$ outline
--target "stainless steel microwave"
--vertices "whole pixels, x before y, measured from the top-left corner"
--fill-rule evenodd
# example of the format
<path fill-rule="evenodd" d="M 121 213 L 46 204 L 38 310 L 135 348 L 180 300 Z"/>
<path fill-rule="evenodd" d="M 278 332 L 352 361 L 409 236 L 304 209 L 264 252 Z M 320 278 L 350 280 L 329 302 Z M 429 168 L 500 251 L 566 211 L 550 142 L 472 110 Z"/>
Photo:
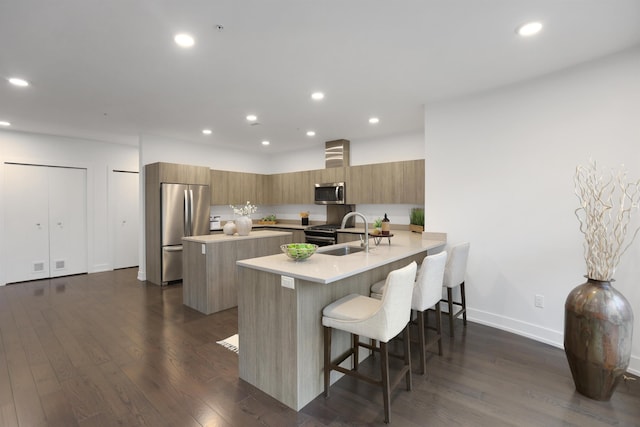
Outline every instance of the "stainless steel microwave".
<path fill-rule="evenodd" d="M 345 204 L 345 182 L 340 182 L 338 183 L 325 183 L 315 184 L 314 193 L 315 204 L 326 205 L 332 205 Z"/>

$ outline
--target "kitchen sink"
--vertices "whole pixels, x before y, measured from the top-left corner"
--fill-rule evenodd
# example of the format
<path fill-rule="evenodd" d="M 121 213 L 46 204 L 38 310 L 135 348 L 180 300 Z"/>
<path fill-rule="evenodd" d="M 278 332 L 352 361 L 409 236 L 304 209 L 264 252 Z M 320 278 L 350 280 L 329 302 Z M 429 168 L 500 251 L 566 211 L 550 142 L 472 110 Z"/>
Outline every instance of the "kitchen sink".
<path fill-rule="evenodd" d="M 364 248 L 359 247 L 347 246 L 343 246 L 345 247 L 340 247 L 338 248 L 325 251 L 319 251 L 316 253 L 336 256 L 342 256 L 350 254 L 364 251 Z"/>

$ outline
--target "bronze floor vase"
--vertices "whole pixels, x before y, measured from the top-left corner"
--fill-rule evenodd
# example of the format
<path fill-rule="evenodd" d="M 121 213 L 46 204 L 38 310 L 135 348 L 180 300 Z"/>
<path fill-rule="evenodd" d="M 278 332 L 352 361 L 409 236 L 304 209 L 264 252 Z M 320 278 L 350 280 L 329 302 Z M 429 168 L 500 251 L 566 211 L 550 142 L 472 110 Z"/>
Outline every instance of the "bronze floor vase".
<path fill-rule="evenodd" d="M 565 302 L 565 318 L 564 345 L 566 355 L 577 391 L 582 394 L 595 400 L 608 401 L 629 365 L 631 350 L 633 326 L 633 314 L 631 306 L 625 297 L 612 286 L 610 282 L 588 279 L 586 283 L 578 286 L 571 291 Z"/>

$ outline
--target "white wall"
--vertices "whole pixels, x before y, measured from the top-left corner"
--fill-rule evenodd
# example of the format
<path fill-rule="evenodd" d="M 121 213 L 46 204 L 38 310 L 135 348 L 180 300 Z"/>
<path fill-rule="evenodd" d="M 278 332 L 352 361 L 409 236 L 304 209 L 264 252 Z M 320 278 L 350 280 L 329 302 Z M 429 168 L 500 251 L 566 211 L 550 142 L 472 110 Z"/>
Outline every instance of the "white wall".
<path fill-rule="evenodd" d="M 372 139 L 351 139 L 345 135 L 345 139 L 350 140 L 350 165 L 354 166 L 366 164 L 422 159 L 424 158 L 424 137 L 423 132 L 413 132 Z M 284 173 L 325 168 L 325 150 L 324 143 L 306 149 L 268 155 L 268 164 L 270 169 L 266 173 L 272 174 L 279 173 Z"/>
<path fill-rule="evenodd" d="M 138 149 L 135 147 L 64 137 L 8 131 L 0 131 L 0 206 L 3 206 L 4 187 L 11 184 L 4 181 L 4 162 L 12 162 L 59 166 L 73 166 L 87 169 L 88 271 L 93 272 L 109 270 L 113 268 L 113 257 L 108 204 L 108 180 L 109 170 L 116 169 L 132 171 L 138 171 Z M 0 242 L 4 242 L 4 210 L 0 208 Z M 5 284 L 4 261 L 5 257 L 0 255 L 0 284 Z M 2 254 L 8 249 L 2 244 Z"/>
<path fill-rule="evenodd" d="M 144 165 L 159 162 L 164 162 L 202 166 L 206 166 L 213 169 L 242 172 L 263 173 L 268 173 L 268 162 L 263 161 L 267 154 L 262 150 L 258 150 L 254 153 L 219 148 L 204 144 L 196 144 L 149 135 L 141 135 L 140 140 L 140 167 L 142 171 Z"/>
<path fill-rule="evenodd" d="M 573 175 L 576 166 L 594 159 L 602 166 L 615 168 L 624 163 L 633 179 L 640 176 L 640 48 L 525 84 L 462 100 L 428 107 L 425 111 L 426 173 L 426 204 L 425 221 L 427 230 L 448 232 L 449 243 L 471 241 L 467 286 L 469 317 L 474 321 L 512 331 L 559 347 L 563 346 L 564 301 L 571 289 L 584 281 L 583 238 L 574 214 L 579 202 L 574 194 Z M 631 367 L 632 372 L 640 374 L 640 238 L 623 258 L 616 274 L 615 287 L 625 295 L 636 311 Z M 534 307 L 535 294 L 545 295 L 544 309 Z"/>

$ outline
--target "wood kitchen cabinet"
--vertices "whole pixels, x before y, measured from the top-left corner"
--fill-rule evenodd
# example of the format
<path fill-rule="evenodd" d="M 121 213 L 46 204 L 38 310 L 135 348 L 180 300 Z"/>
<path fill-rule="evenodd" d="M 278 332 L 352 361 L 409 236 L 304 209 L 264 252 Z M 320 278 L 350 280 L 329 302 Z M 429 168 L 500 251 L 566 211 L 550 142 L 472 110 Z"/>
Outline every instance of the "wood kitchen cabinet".
<path fill-rule="evenodd" d="M 210 169 L 206 167 L 168 163 L 154 163 L 145 166 L 145 175 L 148 174 L 153 181 L 159 184 L 164 182 L 171 183 L 210 185 Z"/>
<path fill-rule="evenodd" d="M 403 174 L 404 190 L 403 194 L 404 198 L 400 203 L 414 204 L 423 206 L 425 202 L 425 160 L 423 159 L 403 162 Z"/>
<path fill-rule="evenodd" d="M 212 205 L 224 205 L 228 204 L 229 198 L 229 172 L 225 171 L 217 170 L 210 170 L 210 189 L 211 193 L 210 198 Z"/>
<path fill-rule="evenodd" d="M 261 174 L 215 170 L 210 170 L 210 177 L 211 199 L 211 205 L 244 205 L 248 200 L 253 204 L 269 204 L 269 192 L 267 176 Z"/>
<path fill-rule="evenodd" d="M 416 160 L 331 168 L 267 175 L 214 170 L 210 171 L 211 199 L 213 205 L 244 204 L 248 200 L 254 204 L 263 205 L 314 204 L 314 184 L 321 183 L 346 182 L 346 202 L 350 204 L 424 204 L 424 159 Z"/>
<path fill-rule="evenodd" d="M 346 174 L 347 204 L 424 204 L 424 160 L 415 160 L 363 165 L 349 167 Z"/>
<path fill-rule="evenodd" d="M 348 204 L 372 203 L 373 197 L 372 175 L 373 169 L 372 165 L 360 165 L 347 168 L 345 183 L 346 189 L 346 200 Z"/>

